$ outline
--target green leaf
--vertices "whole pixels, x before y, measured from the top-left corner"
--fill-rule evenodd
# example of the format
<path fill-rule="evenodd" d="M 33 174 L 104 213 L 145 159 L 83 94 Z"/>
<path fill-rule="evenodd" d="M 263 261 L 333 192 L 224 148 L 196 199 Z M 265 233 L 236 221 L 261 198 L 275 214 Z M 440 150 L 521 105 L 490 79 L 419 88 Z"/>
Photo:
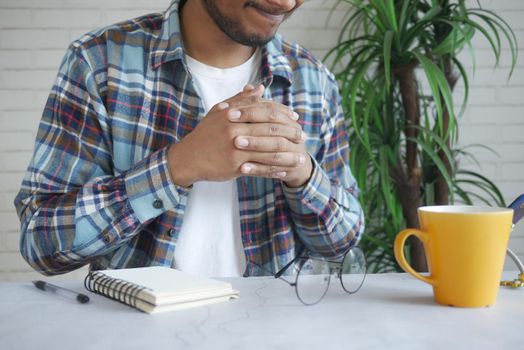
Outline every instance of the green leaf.
<path fill-rule="evenodd" d="M 459 113 L 460 117 L 465 111 L 467 104 L 467 103 L 469 96 L 469 82 L 467 72 L 466 72 L 464 67 L 460 61 L 455 57 L 454 56 L 452 60 L 455 65 L 459 71 L 460 77 L 462 78 L 464 85 L 464 95 L 463 100 Z"/>
<path fill-rule="evenodd" d="M 415 129 L 416 129 L 423 135 L 428 135 L 427 139 L 432 141 L 425 141 L 424 143 L 428 145 L 432 142 L 436 143 L 438 147 L 436 147 L 437 151 L 439 150 L 443 151 L 447 161 L 451 167 L 449 174 L 451 178 L 455 172 L 455 166 L 453 156 L 451 151 L 446 143 L 447 142 L 436 133 L 429 129 L 427 129 L 421 126 L 410 126 Z"/>
<path fill-rule="evenodd" d="M 393 31 L 389 30 L 385 33 L 384 40 L 384 53 L 383 51 L 384 59 L 384 65 L 386 81 L 386 86 L 388 91 L 390 90 L 391 80 L 391 53 L 392 41 L 394 33 Z"/>
<path fill-rule="evenodd" d="M 486 29 L 479 24 L 474 21 L 468 19 L 464 19 L 465 23 L 481 32 L 486 39 L 487 39 L 493 50 L 496 58 L 496 63 L 497 65 L 500 57 L 500 46 L 497 46 L 497 42 L 493 40 L 492 36 L 489 33 Z"/>
<path fill-rule="evenodd" d="M 411 15 L 415 9 L 414 7 L 410 7 L 411 1 L 405 0 L 407 1 L 402 1 L 402 7 L 400 12 L 399 23 L 399 32 L 403 32 L 408 21 L 407 20 Z"/>
<path fill-rule="evenodd" d="M 390 250 L 391 248 L 391 246 L 384 242 L 371 235 L 365 235 L 362 237 L 367 240 L 380 247 L 385 250 Z"/>
<path fill-rule="evenodd" d="M 393 31 L 397 32 L 398 30 L 398 26 L 397 21 L 394 4 L 394 0 L 386 0 L 386 15 L 391 26 L 393 30 Z"/>
<path fill-rule="evenodd" d="M 375 23 L 379 23 L 381 25 L 379 27 L 383 33 L 384 32 L 389 29 L 396 30 L 396 20 L 395 15 L 390 13 L 389 8 L 393 0 L 369 0 L 370 6 L 373 11 L 369 13 L 370 17 L 374 15 L 374 18 L 369 19 Z"/>
<path fill-rule="evenodd" d="M 487 16 L 475 13 L 472 15 L 476 15 L 481 19 L 490 27 L 491 31 L 495 36 L 496 43 L 496 47 L 500 49 L 498 53 L 500 57 L 500 54 L 501 42 L 499 33 L 496 27 L 491 19 Z M 496 64 L 497 65 L 498 63 L 498 59 Z"/>
<path fill-rule="evenodd" d="M 490 180 L 486 177 L 478 173 L 472 171 L 466 170 L 460 170 L 457 174 L 457 176 L 463 175 L 467 175 L 471 177 L 481 180 L 476 182 L 479 187 L 487 189 L 487 193 L 492 197 L 497 205 L 502 207 L 506 207 L 506 203 L 502 194 L 496 185 Z M 459 182 L 465 181 L 467 180 L 456 180 Z"/>
<path fill-rule="evenodd" d="M 499 27 L 506 38 L 510 47 L 510 50 L 512 54 L 512 63 L 509 75 L 510 78 L 517 63 L 518 42 L 516 37 L 513 31 L 507 22 L 499 15 L 492 11 L 481 9 L 473 9 L 468 11 L 470 13 L 483 13 L 494 17 L 493 24 Z"/>
<path fill-rule="evenodd" d="M 486 150 L 490 152 L 496 156 L 499 157 L 501 155 L 492 148 L 484 144 L 468 144 L 470 145 L 465 145 L 457 149 L 463 151 L 466 149 L 471 148 L 481 148 Z"/>
<path fill-rule="evenodd" d="M 415 138 L 407 137 L 406 140 L 416 142 L 420 146 L 424 153 L 428 155 L 440 172 L 445 180 L 447 185 L 450 190 L 450 195 L 452 198 L 453 194 L 451 190 L 453 187 L 453 182 L 449 172 L 435 150 L 429 145 Z"/>
<path fill-rule="evenodd" d="M 443 107 L 441 101 L 442 96 L 449 114 L 449 118 L 450 124 L 449 129 L 455 129 L 453 124 L 455 118 L 451 93 L 449 86 L 442 71 L 436 65 L 423 55 L 417 52 L 413 52 L 414 55 L 420 63 L 424 70 L 429 84 L 433 93 L 435 105 L 437 109 L 439 129 L 442 133 L 443 129 L 442 121 L 443 119 Z M 446 134 L 443 138 L 447 138 Z"/>
<path fill-rule="evenodd" d="M 427 11 L 424 15 L 419 21 L 420 22 L 425 22 L 429 21 L 438 15 L 442 11 L 442 7 L 439 5 L 435 5 L 437 6 L 433 6 L 428 12 Z"/>
<path fill-rule="evenodd" d="M 446 24 L 454 28 L 445 39 L 441 42 L 436 47 L 432 49 L 432 53 L 437 55 L 441 55 L 448 54 L 455 55 L 465 44 L 470 43 L 473 36 L 475 32 L 473 28 L 469 27 L 463 28 L 458 24 L 447 20 L 439 19 L 435 22 Z"/>
<path fill-rule="evenodd" d="M 462 190 L 462 188 L 455 183 L 454 186 L 454 192 L 461 198 L 464 203 L 468 205 L 472 205 L 473 203 L 467 191 Z"/>

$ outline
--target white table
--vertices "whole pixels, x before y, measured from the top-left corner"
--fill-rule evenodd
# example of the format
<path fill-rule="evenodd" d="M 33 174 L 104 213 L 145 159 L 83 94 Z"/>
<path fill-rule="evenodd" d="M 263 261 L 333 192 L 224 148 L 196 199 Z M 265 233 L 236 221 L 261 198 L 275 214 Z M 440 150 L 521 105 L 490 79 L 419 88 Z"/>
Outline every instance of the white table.
<path fill-rule="evenodd" d="M 362 289 L 356 295 L 348 295 L 342 290 L 338 281 L 333 281 L 325 298 L 315 306 L 303 306 L 295 296 L 294 289 L 283 282 L 272 278 L 228 279 L 240 293 L 240 299 L 218 304 L 169 313 L 149 315 L 84 290 L 81 280 L 56 283 L 87 294 L 92 298 L 89 304 L 79 304 L 72 300 L 38 290 L 30 283 L 0 283 L 0 349 L 149 349 L 290 349 L 448 349 L 524 349 L 524 288 L 516 290 L 501 288 L 496 305 L 489 308 L 470 309 L 441 306 L 434 303 L 430 287 L 405 274 L 369 275 Z M 505 277 L 512 278 L 517 274 L 510 271 Z"/>

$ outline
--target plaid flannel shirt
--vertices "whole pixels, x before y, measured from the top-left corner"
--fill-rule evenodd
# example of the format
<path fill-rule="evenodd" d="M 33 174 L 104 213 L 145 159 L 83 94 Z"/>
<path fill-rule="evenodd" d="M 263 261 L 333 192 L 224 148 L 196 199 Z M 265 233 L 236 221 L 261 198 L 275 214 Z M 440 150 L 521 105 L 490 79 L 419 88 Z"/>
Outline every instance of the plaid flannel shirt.
<path fill-rule="evenodd" d="M 67 272 L 89 263 L 92 268 L 123 268 L 158 265 L 173 266 L 173 257 L 191 189 L 179 186 L 171 181 L 166 155 L 169 145 L 180 141 L 197 126 L 204 116 L 204 109 L 186 67 L 178 14 L 178 1 L 174 0 L 166 13 L 147 15 L 89 33 L 71 44 L 64 58 L 44 110 L 37 137 L 34 153 L 15 203 L 21 222 L 20 252 L 32 267 L 44 274 L 58 274 Z M 292 259 L 301 245 L 325 257 L 339 255 L 358 242 L 364 227 L 362 210 L 357 198 L 357 187 L 348 165 L 348 141 L 336 83 L 332 74 L 304 48 L 284 41 L 278 35 L 262 49 L 260 74 L 267 88 L 264 97 L 289 106 L 300 115 L 300 123 L 307 136 L 306 145 L 315 165 L 311 180 L 302 188 L 288 188 L 281 180 L 241 176 L 237 180 L 242 238 L 246 258 L 275 271 Z M 253 264 L 248 264 L 246 275 L 260 275 L 265 273 Z"/>

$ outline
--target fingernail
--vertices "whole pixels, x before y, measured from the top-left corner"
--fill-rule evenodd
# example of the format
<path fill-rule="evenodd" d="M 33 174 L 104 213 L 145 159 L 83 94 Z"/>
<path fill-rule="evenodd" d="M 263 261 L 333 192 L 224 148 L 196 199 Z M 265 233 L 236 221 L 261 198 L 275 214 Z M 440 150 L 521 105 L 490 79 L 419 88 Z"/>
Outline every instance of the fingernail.
<path fill-rule="evenodd" d="M 301 140 L 304 141 L 306 140 L 306 135 L 304 131 L 302 131 L 301 134 Z"/>
<path fill-rule="evenodd" d="M 292 119 L 294 120 L 298 120 L 299 118 L 299 114 L 293 111 L 292 115 Z"/>
<path fill-rule="evenodd" d="M 287 174 L 286 172 L 277 172 L 275 175 L 280 178 L 284 178 Z"/>
<path fill-rule="evenodd" d="M 300 155 L 298 160 L 299 164 L 304 164 L 306 159 L 305 160 L 305 156 L 301 155 Z"/>
<path fill-rule="evenodd" d="M 247 139 L 243 138 L 238 138 L 237 141 L 237 146 L 241 147 L 243 148 L 248 146 L 249 145 L 249 141 Z"/>
<path fill-rule="evenodd" d="M 244 91 L 246 91 L 246 92 L 254 90 L 254 86 L 250 84 L 248 84 L 244 87 Z"/>
<path fill-rule="evenodd" d="M 231 110 L 228 115 L 230 120 L 238 120 L 241 116 L 241 112 L 238 110 Z"/>
<path fill-rule="evenodd" d="M 229 107 L 229 104 L 226 102 L 222 102 L 218 104 L 218 108 L 221 110 L 223 110 Z"/>
<path fill-rule="evenodd" d="M 251 172 L 252 168 L 252 166 L 248 164 L 244 164 L 241 168 L 242 173 L 246 173 L 246 174 Z"/>

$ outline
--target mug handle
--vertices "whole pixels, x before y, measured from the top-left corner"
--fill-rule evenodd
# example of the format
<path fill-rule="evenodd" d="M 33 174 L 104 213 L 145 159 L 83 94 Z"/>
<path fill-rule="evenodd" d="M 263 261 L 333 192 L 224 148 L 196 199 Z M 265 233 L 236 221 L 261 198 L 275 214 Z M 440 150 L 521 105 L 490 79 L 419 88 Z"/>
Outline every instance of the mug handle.
<path fill-rule="evenodd" d="M 425 243 L 428 239 L 428 235 L 422 231 L 415 229 L 410 228 L 402 231 L 396 236 L 394 244 L 394 253 L 397 261 L 401 268 L 416 278 L 420 280 L 433 286 L 436 286 L 436 282 L 432 276 L 423 276 L 416 272 L 408 263 L 405 257 L 404 253 L 404 249 L 405 243 L 408 237 L 412 235 L 418 237 L 421 241 Z"/>

